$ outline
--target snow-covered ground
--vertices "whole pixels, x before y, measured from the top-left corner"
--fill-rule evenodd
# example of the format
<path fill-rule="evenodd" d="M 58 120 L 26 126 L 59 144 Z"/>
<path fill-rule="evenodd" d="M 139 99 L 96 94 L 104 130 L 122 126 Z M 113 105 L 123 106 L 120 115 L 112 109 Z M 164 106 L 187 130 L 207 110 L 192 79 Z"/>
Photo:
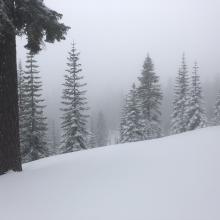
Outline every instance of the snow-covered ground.
<path fill-rule="evenodd" d="M 22 173 L 10 173 L 0 177 L 0 220 L 7 220 L 220 220 L 220 127 L 214 127 L 156 140 L 113 146 L 58 156 L 26 164 Z"/>

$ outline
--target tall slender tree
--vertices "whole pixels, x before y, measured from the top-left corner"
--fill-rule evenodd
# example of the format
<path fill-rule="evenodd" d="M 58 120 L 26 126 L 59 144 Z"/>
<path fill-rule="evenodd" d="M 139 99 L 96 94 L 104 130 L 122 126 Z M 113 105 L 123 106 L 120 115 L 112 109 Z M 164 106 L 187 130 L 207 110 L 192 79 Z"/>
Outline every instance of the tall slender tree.
<path fill-rule="evenodd" d="M 157 138 L 161 136 L 161 126 L 160 119 L 161 113 L 160 109 L 161 105 L 162 97 L 161 87 L 159 81 L 159 76 L 155 73 L 154 69 L 154 65 L 149 55 L 148 55 L 144 63 L 142 73 L 141 72 L 141 77 L 139 77 L 140 85 L 138 89 L 139 97 L 141 102 L 142 114 L 143 120 L 145 124 L 145 139 L 148 139 Z"/>
<path fill-rule="evenodd" d="M 46 7 L 43 1 L 31 0 L 26 1 L 22 0 L 0 0 L 0 77 L 0 155 L 0 175 L 8 171 L 8 170 L 21 171 L 21 161 L 19 139 L 18 105 L 17 82 L 16 48 L 16 35 L 22 36 L 24 33 L 27 37 L 27 41 L 26 48 L 30 50 L 34 53 L 37 53 L 41 48 L 43 41 L 52 43 L 56 40 L 61 41 L 69 28 L 58 21 L 62 18 L 62 15 Z"/>
<path fill-rule="evenodd" d="M 62 109 L 63 113 L 62 122 L 63 134 L 62 139 L 63 137 L 62 144 L 62 152 L 65 153 L 71 152 L 84 149 L 87 149 L 87 137 L 88 133 L 87 128 L 87 119 L 88 117 L 86 113 L 88 109 L 87 105 L 86 90 L 84 89 L 87 83 L 82 83 L 83 78 L 81 66 L 79 62 L 79 54 L 76 50 L 74 42 L 72 48 L 69 54 L 67 66 L 69 67 L 66 71 L 65 78 L 63 94 L 63 99 L 62 103 L 64 107 Z"/>
<path fill-rule="evenodd" d="M 190 90 L 189 103 L 189 105 L 187 109 L 186 108 L 187 120 L 187 130 L 194 130 L 198 128 L 202 128 L 206 126 L 207 123 L 206 114 L 203 104 L 202 88 L 201 86 L 200 77 L 198 73 L 198 70 L 199 68 L 196 62 L 193 68 L 192 78 L 191 82 L 192 82 Z"/>
<path fill-rule="evenodd" d="M 220 125 L 220 91 L 217 95 L 216 102 L 214 108 L 214 119 L 213 124 L 217 126 L 218 125 Z"/>
<path fill-rule="evenodd" d="M 190 90 L 189 83 L 189 79 L 187 67 L 185 59 L 185 55 L 183 53 L 181 66 L 179 70 L 178 75 L 176 79 L 175 91 L 173 105 L 173 110 L 171 122 L 171 132 L 172 134 L 176 134 L 187 131 L 188 129 L 187 125 L 188 121 L 187 110 L 189 107 L 189 95 Z"/>
<path fill-rule="evenodd" d="M 120 127 L 121 127 L 120 137 L 120 141 L 121 143 L 132 142 L 140 141 L 144 139 L 144 126 L 145 126 L 143 122 L 141 113 L 140 102 L 138 98 L 138 92 L 136 87 L 134 83 L 131 90 L 130 90 L 128 95 L 126 101 L 125 105 L 123 109 L 122 119 Z"/>
<path fill-rule="evenodd" d="M 26 119 L 25 110 L 25 76 L 24 78 L 25 73 L 22 66 L 21 62 L 19 62 L 18 69 L 18 93 L 19 111 L 19 133 L 20 137 L 21 153 L 22 155 L 24 152 L 24 141 L 25 123 L 25 117 Z"/>
<path fill-rule="evenodd" d="M 41 92 L 42 88 L 42 83 L 39 74 L 37 62 L 34 58 L 34 56 L 32 53 L 28 53 L 26 63 L 26 70 L 24 76 L 24 95 L 25 97 L 23 105 L 25 117 L 24 118 L 22 137 L 23 142 L 22 143 L 22 160 L 25 162 L 36 160 L 48 156 L 47 139 L 47 134 L 46 136 L 47 128 L 46 118 L 44 115 L 44 108 L 42 96 Z"/>
<path fill-rule="evenodd" d="M 97 147 L 97 139 L 95 129 L 94 122 L 92 117 L 90 117 L 91 121 L 90 119 L 90 130 L 88 135 L 88 139 L 87 143 L 88 141 L 88 146 L 89 148 L 93 148 Z"/>

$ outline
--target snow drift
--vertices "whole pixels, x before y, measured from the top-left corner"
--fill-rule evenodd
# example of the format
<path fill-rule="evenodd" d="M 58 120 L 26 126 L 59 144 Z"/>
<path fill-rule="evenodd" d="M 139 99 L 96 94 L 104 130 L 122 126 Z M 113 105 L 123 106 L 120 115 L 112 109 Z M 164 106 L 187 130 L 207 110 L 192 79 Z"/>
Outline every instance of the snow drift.
<path fill-rule="evenodd" d="M 0 177 L 0 220 L 7 220 L 220 220 L 220 127 L 214 127 L 156 140 L 107 147 L 53 157 L 26 164 L 22 173 L 10 173 Z"/>

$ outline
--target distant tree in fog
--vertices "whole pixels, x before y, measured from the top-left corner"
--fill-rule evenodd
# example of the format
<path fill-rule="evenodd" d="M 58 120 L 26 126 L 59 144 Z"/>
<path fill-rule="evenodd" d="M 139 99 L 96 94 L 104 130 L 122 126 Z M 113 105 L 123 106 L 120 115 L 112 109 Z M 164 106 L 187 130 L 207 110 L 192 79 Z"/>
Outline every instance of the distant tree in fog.
<path fill-rule="evenodd" d="M 90 128 L 88 136 L 88 139 L 87 143 L 88 141 L 88 146 L 89 148 L 93 148 L 97 147 L 97 139 L 95 129 L 93 118 L 91 116 L 90 124 Z"/>
<path fill-rule="evenodd" d="M 176 78 L 175 90 L 174 93 L 173 110 L 171 122 L 171 132 L 172 134 L 176 134 L 187 131 L 188 130 L 187 123 L 188 122 L 187 111 L 189 107 L 189 98 L 190 92 L 189 77 L 186 63 L 185 59 L 185 55 L 183 55 L 182 60 L 181 66 L 179 70 L 178 74 Z"/>
<path fill-rule="evenodd" d="M 201 83 L 200 81 L 200 77 L 198 73 L 198 66 L 196 62 L 193 69 L 192 78 L 190 92 L 189 101 L 189 105 L 187 109 L 186 108 L 187 120 L 187 130 L 194 130 L 198 128 L 202 128 L 205 127 L 207 123 L 207 119 L 206 112 L 204 108 L 203 100 Z"/>
<path fill-rule="evenodd" d="M 48 141 L 49 155 L 56 155 L 60 153 L 59 150 L 60 150 L 59 148 L 60 142 L 59 137 L 60 139 L 59 130 L 58 131 L 57 126 L 55 120 L 50 120 L 49 127 Z"/>
<path fill-rule="evenodd" d="M 160 120 L 161 112 L 160 108 L 161 108 L 162 97 L 161 86 L 159 82 L 159 76 L 155 73 L 154 69 L 154 65 L 149 55 L 148 55 L 144 63 L 143 68 L 141 75 L 138 79 L 139 79 L 140 85 L 138 88 L 138 94 L 140 101 L 140 105 L 142 113 L 142 119 L 144 123 L 144 131 L 145 139 L 150 139 L 157 138 L 161 136 L 161 124 Z"/>
<path fill-rule="evenodd" d="M 216 102 L 214 108 L 214 119 L 213 124 L 216 125 L 220 125 L 220 91 L 217 95 Z"/>
<path fill-rule="evenodd" d="M 66 70 L 64 86 L 62 100 L 63 107 L 62 109 L 63 113 L 62 120 L 62 128 L 63 130 L 61 152 L 66 153 L 84 149 L 87 149 L 87 137 L 88 133 L 87 128 L 87 120 L 88 116 L 85 114 L 88 109 L 87 104 L 86 91 L 85 89 L 86 83 L 82 83 L 83 78 L 82 73 L 81 64 L 79 64 L 79 54 L 76 50 L 75 45 L 73 42 L 71 51 L 69 53 L 68 61 L 67 65 L 68 69 Z"/>
<path fill-rule="evenodd" d="M 25 133 L 25 82 L 24 75 L 25 73 L 22 66 L 21 62 L 19 62 L 18 67 L 17 74 L 18 72 L 18 98 L 19 116 L 19 126 L 20 144 L 20 150 L 22 155 L 24 155 L 24 150 L 25 136 L 24 131 Z"/>
<path fill-rule="evenodd" d="M 102 112 L 99 112 L 96 125 L 95 132 L 97 144 L 98 147 L 105 146 L 108 144 L 108 132 L 105 118 Z"/>

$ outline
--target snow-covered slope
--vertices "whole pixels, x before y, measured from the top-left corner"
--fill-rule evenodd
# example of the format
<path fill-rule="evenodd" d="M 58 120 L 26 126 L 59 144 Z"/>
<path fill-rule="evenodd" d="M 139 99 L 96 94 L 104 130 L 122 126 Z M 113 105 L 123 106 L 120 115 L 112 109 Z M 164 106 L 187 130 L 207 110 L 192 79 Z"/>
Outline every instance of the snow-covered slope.
<path fill-rule="evenodd" d="M 113 146 L 59 156 L 31 163 L 24 165 L 24 172 L 18 174 L 10 173 L 0 177 L 0 220 L 7 220 L 220 220 L 220 127 L 213 127 L 166 138 L 150 141 Z"/>

